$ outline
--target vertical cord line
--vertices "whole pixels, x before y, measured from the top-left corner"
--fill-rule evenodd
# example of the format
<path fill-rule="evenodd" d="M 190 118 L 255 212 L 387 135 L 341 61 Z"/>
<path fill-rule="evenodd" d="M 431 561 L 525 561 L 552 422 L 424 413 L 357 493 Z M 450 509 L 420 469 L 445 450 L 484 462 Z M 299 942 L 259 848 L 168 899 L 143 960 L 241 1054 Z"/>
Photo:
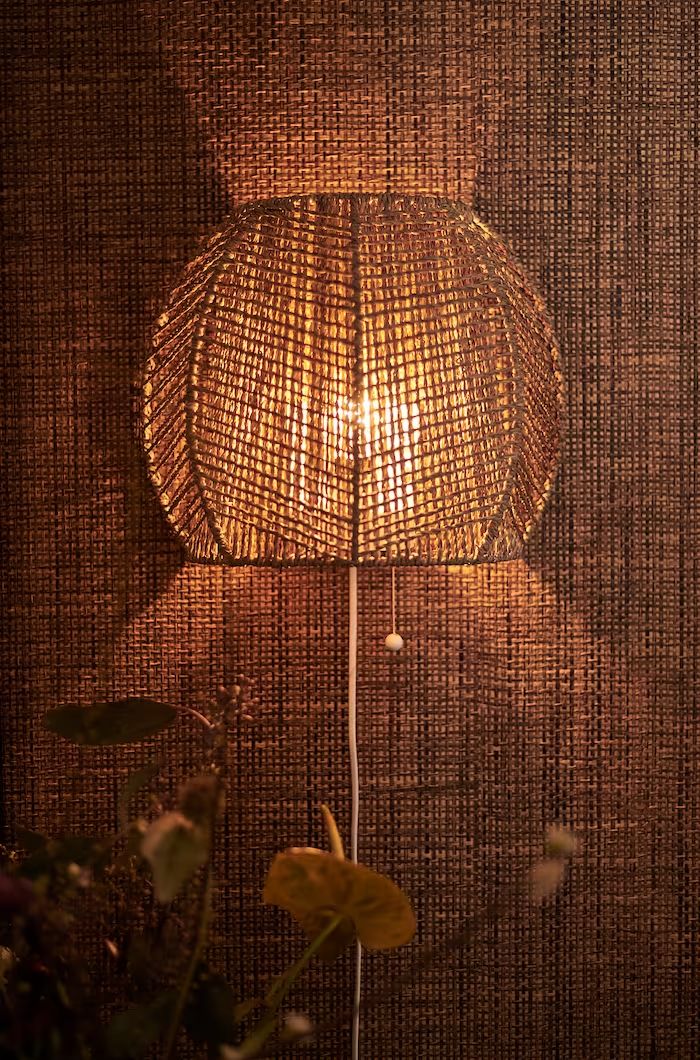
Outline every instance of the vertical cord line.
<path fill-rule="evenodd" d="M 349 570 L 349 629 L 348 654 L 348 736 L 351 776 L 351 856 L 353 863 L 358 861 L 359 810 L 360 790 L 359 766 L 357 743 L 357 705 L 356 700 L 357 678 L 357 651 L 358 629 L 357 594 L 357 567 L 351 566 Z M 356 951 L 352 1030 L 352 1060 L 359 1060 L 360 1016 L 359 1008 L 361 999 L 362 979 L 362 949 L 358 940 Z"/>
<path fill-rule="evenodd" d="M 395 566 L 391 565 L 391 632 L 396 634 L 396 571 Z"/>

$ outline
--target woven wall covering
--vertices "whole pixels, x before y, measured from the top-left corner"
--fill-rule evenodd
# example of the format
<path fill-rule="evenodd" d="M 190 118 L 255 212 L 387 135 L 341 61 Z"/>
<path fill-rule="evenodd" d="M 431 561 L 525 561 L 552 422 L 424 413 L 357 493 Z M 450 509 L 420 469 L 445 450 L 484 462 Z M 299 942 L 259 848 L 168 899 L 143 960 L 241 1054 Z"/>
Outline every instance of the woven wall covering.
<path fill-rule="evenodd" d="M 442 936 L 521 874 L 552 819 L 575 825 L 583 845 L 570 879 L 552 907 L 532 912 L 516 906 L 467 953 L 427 972 L 410 990 L 364 1020 L 366 1057 L 444 1060 L 694 1060 L 700 1053 L 697 908 L 700 895 L 698 500 L 697 198 L 698 14 L 696 3 L 422 2 L 288 2 L 147 4 L 36 1 L 1 11 L 5 102 L 3 231 L 4 251 L 3 595 L 2 814 L 8 835 L 19 825 L 90 832 L 114 826 L 117 791 L 128 771 L 160 753 L 171 757 L 173 786 L 202 750 L 192 729 L 182 727 L 140 751 L 90 752 L 61 747 L 38 724 L 47 705 L 144 692 L 195 705 L 219 682 L 244 671 L 255 689 L 255 720 L 232 749 L 234 782 L 219 868 L 214 958 L 251 993 L 298 951 L 300 936 L 259 898 L 265 869 L 280 844 L 324 842 L 315 804 L 328 800 L 347 835 L 348 776 L 345 749 L 345 575 L 332 570 L 233 569 L 185 563 L 145 473 L 137 407 L 152 322 L 201 238 L 245 201 L 299 193 L 400 190 L 469 201 L 476 182 L 478 214 L 503 235 L 546 300 L 566 358 L 568 427 L 559 478 L 523 561 L 468 568 L 456 575 L 437 568 L 398 571 L 398 617 L 407 647 L 395 658 L 382 651 L 390 617 L 389 572 L 360 570 L 361 682 L 358 690 L 363 796 L 360 858 L 395 877 L 415 900 L 421 942 Z M 335 988 L 350 996 L 351 961 L 316 971 L 294 1004 L 329 1018 Z M 368 996 L 406 959 L 398 954 L 366 962 Z M 310 1052 L 320 1060 L 346 1060 L 348 1034 L 334 1031 Z M 98 931 L 89 942 L 109 996 L 108 958 Z"/>
<path fill-rule="evenodd" d="M 423 196 L 335 195 L 270 200 L 244 206 L 191 264 L 161 317 L 144 383 L 144 433 L 151 474 L 170 519 L 193 558 L 233 562 L 475 562 L 518 557 L 551 485 L 558 449 L 560 401 L 558 354 L 543 307 L 502 243 L 465 205 Z"/>

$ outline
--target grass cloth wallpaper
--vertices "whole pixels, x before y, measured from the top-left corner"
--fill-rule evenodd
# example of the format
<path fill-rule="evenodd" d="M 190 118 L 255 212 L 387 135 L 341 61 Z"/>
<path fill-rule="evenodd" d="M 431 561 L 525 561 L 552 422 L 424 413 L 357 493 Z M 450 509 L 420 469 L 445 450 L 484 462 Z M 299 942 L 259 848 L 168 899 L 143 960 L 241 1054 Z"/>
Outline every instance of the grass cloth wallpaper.
<path fill-rule="evenodd" d="M 318 800 L 329 801 L 346 833 L 349 826 L 345 720 L 346 576 L 341 572 L 227 570 L 186 565 L 146 479 L 137 426 L 138 376 L 158 307 L 200 239 L 242 200 L 301 191 L 424 191 L 469 200 L 510 244 L 545 296 L 561 343 L 567 379 L 568 423 L 559 483 L 524 561 L 450 573 L 439 569 L 398 574 L 398 615 L 407 648 L 391 658 L 382 649 L 390 614 L 389 572 L 360 572 L 361 859 L 394 877 L 415 900 L 419 943 L 439 940 L 524 873 L 553 820 L 575 827 L 581 846 L 566 885 L 548 906 L 511 909 L 466 951 L 439 965 L 363 1022 L 366 1060 L 461 1057 L 488 1060 L 694 1058 L 700 1055 L 700 858 L 697 691 L 698 609 L 698 8 L 681 0 L 636 2 L 393 0 L 230 3 L 40 1 L 4 6 L 4 367 L 2 814 L 9 839 L 17 826 L 89 831 L 113 825 L 117 790 L 143 755 L 132 750 L 75 751 L 41 729 L 41 716 L 50 705 L 144 693 L 195 706 L 220 682 L 243 672 L 252 684 L 255 718 L 232 746 L 233 785 L 219 870 L 214 957 L 250 994 L 298 950 L 300 938 L 283 914 L 260 904 L 261 883 L 274 852 L 288 844 L 322 844 Z M 294 1004 L 327 1019 L 351 997 L 352 958 L 315 970 Z M 200 733 L 185 721 L 155 744 L 170 756 L 173 782 L 201 751 Z M 402 951 L 365 962 L 367 997 L 408 959 Z M 327 1060 L 349 1057 L 349 1035 L 342 1029 L 325 1035 L 309 1054 Z M 108 955 L 95 935 L 95 967 L 108 985 Z"/>

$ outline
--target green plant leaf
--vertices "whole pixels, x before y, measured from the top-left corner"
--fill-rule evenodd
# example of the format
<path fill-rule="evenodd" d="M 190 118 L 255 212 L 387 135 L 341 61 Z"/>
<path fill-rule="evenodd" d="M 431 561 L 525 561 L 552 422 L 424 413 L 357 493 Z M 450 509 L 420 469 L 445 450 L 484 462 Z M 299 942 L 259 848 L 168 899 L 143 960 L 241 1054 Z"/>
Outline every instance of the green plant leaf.
<path fill-rule="evenodd" d="M 143 837 L 141 844 L 141 853 L 152 869 L 155 894 L 158 901 L 165 903 L 172 901 L 185 883 L 208 859 L 210 847 L 209 831 L 196 825 L 182 814 L 175 810 L 162 815 L 150 824 Z"/>
<path fill-rule="evenodd" d="M 106 1046 L 110 1057 L 120 1060 L 139 1060 L 167 1029 L 176 1000 L 176 992 L 171 990 L 162 994 L 147 1004 L 134 1005 L 113 1017 L 106 1033 Z"/>
<path fill-rule="evenodd" d="M 33 850 L 22 863 L 21 870 L 22 875 L 35 880 L 43 876 L 50 877 L 72 864 L 76 864 L 82 868 L 88 868 L 100 872 L 108 862 L 112 847 L 112 837 L 98 837 L 75 835 L 68 835 L 63 837 L 45 838 L 43 844 L 36 843 Z"/>
<path fill-rule="evenodd" d="M 167 704 L 144 698 L 128 698 L 123 700 L 107 703 L 97 703 L 87 706 L 69 704 L 51 710 L 44 716 L 44 725 L 46 729 L 78 745 L 95 746 L 108 746 L 139 741 L 164 729 L 173 722 L 178 713 L 175 708 Z"/>
<path fill-rule="evenodd" d="M 49 841 L 48 837 L 41 833 L 20 827 L 17 830 L 17 837 L 18 843 L 23 850 L 29 855 L 33 854 L 45 847 Z"/>
<path fill-rule="evenodd" d="M 184 1024 L 191 1037 L 196 1041 L 215 1046 L 223 1044 L 230 1044 L 235 1040 L 237 1029 L 235 1014 L 236 1008 L 236 1000 L 231 988 L 223 976 L 203 966 L 199 972 L 188 1001 L 184 1016 Z"/>
<path fill-rule="evenodd" d="M 125 831 L 129 823 L 129 808 L 131 801 L 139 791 L 149 783 L 157 774 L 163 764 L 159 762 L 150 762 L 132 774 L 127 781 L 119 796 L 118 803 L 118 818 L 120 831 Z"/>

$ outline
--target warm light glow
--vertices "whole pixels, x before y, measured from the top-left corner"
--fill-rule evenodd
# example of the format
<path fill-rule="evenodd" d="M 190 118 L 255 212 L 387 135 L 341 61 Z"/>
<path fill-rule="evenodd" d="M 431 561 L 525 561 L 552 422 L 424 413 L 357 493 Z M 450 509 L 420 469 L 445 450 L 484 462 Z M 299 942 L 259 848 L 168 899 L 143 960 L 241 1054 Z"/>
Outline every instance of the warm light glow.
<path fill-rule="evenodd" d="M 414 508 L 414 489 L 413 484 L 414 462 L 417 458 L 420 438 L 420 416 L 417 402 L 394 402 L 387 394 L 382 407 L 364 395 L 362 421 L 365 443 L 365 457 L 371 464 L 377 488 L 377 507 L 380 514 Z M 383 439 L 388 442 L 388 449 L 392 457 L 389 462 L 383 463 L 381 457 Z"/>
<path fill-rule="evenodd" d="M 417 402 L 397 402 L 388 394 L 381 404 L 366 392 L 360 402 L 349 400 L 336 403 L 336 414 L 333 418 L 324 412 L 322 430 L 332 451 L 340 458 L 342 454 L 340 439 L 348 434 L 346 425 L 360 432 L 360 443 L 362 455 L 376 485 L 376 507 L 379 514 L 393 513 L 414 508 L 413 476 L 418 458 L 420 439 L 420 412 Z M 304 503 L 303 484 L 304 480 L 303 467 L 305 457 L 303 451 L 297 459 L 300 464 L 298 494 L 300 503 Z M 307 421 L 308 407 L 305 402 L 301 411 L 302 424 Z M 318 500 L 325 509 L 327 499 L 324 495 Z"/>
<path fill-rule="evenodd" d="M 500 241 L 464 204 L 423 196 L 302 196 L 250 204 L 234 214 L 182 280 L 160 322 L 144 385 L 144 433 L 152 477 L 169 517 L 194 558 L 234 563 L 478 563 L 517 557 L 550 489 L 557 456 L 561 391 L 556 345 L 541 303 Z"/>
<path fill-rule="evenodd" d="M 417 402 L 394 402 L 388 394 L 381 406 L 366 393 L 360 402 L 337 402 L 333 416 L 326 405 L 321 411 L 321 431 L 326 454 L 333 454 L 338 461 L 347 459 L 342 442 L 350 433 L 348 428 L 359 431 L 362 452 L 376 485 L 377 510 L 380 515 L 414 508 L 413 476 L 418 455 L 420 439 L 420 412 Z M 298 405 L 288 396 L 285 411 L 291 429 L 289 467 L 289 475 L 296 502 L 301 508 L 315 502 L 325 511 L 331 510 L 332 499 L 328 487 L 333 478 L 323 476 L 319 496 L 313 499 L 308 488 L 310 401 L 305 387 L 306 394 Z"/>

